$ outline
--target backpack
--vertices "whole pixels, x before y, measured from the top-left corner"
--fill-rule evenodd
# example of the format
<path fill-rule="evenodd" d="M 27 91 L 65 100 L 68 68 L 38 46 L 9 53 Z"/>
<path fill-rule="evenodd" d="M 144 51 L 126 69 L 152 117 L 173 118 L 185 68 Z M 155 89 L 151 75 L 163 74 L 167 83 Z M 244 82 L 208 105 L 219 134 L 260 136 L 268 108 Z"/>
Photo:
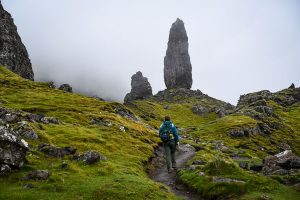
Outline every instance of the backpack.
<path fill-rule="evenodd" d="M 170 134 L 172 134 L 171 128 L 170 125 L 165 124 L 164 127 L 164 129 L 163 130 L 159 132 L 159 136 L 162 141 L 162 142 L 166 142 L 170 141 L 171 137 L 170 138 Z"/>

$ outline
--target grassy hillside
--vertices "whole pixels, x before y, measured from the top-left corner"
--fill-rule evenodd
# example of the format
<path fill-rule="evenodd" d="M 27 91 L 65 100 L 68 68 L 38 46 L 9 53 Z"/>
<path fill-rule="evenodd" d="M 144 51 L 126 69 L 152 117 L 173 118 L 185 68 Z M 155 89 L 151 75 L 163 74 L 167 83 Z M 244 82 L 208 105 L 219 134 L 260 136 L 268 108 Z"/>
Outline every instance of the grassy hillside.
<path fill-rule="evenodd" d="M 121 115 L 118 110 L 130 112 L 127 108 L 120 104 L 106 102 L 76 94 L 66 93 L 60 90 L 49 88 L 47 83 L 34 82 L 23 79 L 0 66 L 0 105 L 6 107 L 30 113 L 41 114 L 59 119 L 60 124 L 29 123 L 39 136 L 38 140 L 27 140 L 32 148 L 27 154 L 28 161 L 22 169 L 0 178 L 0 199 L 107 199 L 177 199 L 165 187 L 152 181 L 145 172 L 144 165 L 153 154 L 153 150 L 158 140 L 154 131 L 146 127 L 144 123 L 135 121 Z M 82 162 L 72 161 L 67 155 L 63 159 L 47 157 L 37 149 L 37 145 L 47 143 L 60 147 L 70 146 L 77 148 L 80 153 L 91 149 L 99 152 L 108 159 L 92 165 L 87 165 Z M 48 180 L 42 181 L 25 181 L 21 179 L 27 172 L 36 169 L 48 169 L 52 174 Z M 91 124 L 91 119 L 99 119 L 112 125 L 106 126 Z M 33 184 L 34 188 L 30 189 L 22 188 L 27 183 Z M 68 167 L 64 170 L 60 167 L 62 163 L 67 163 Z"/>
<path fill-rule="evenodd" d="M 190 161 L 190 165 L 195 161 L 202 164 L 194 164 L 193 168 L 188 168 L 185 170 L 181 170 L 179 174 L 182 182 L 191 187 L 204 197 L 208 199 L 289 199 L 295 200 L 300 198 L 299 186 L 300 178 L 300 172 L 291 175 L 275 176 L 265 176 L 258 172 L 249 171 L 249 167 L 261 165 L 265 156 L 269 155 L 273 155 L 282 151 L 281 144 L 287 144 L 295 154 L 300 155 L 300 106 L 299 102 L 285 105 L 285 99 L 295 94 L 293 89 L 287 89 L 271 95 L 273 98 L 265 98 L 259 94 L 253 94 L 241 101 L 237 107 L 229 109 L 226 116 L 219 117 L 213 109 L 205 114 L 195 114 L 191 109 L 196 105 L 201 105 L 206 108 L 217 108 L 226 104 L 204 95 L 188 96 L 182 100 L 182 91 L 164 91 L 158 96 L 163 97 L 168 100 L 163 100 L 157 97 L 150 98 L 133 102 L 127 105 L 134 110 L 143 120 L 152 125 L 158 127 L 163 116 L 168 114 L 176 125 L 180 127 L 181 143 L 188 143 L 195 147 L 198 151 L 194 159 Z M 245 130 L 245 133 L 252 133 L 246 136 L 234 137 L 229 134 L 233 130 Z M 228 178 L 238 181 L 229 183 L 221 182 L 215 182 L 216 178 Z M 271 110 L 270 113 L 265 113 L 259 110 L 263 108 Z M 243 169 L 239 166 L 241 163 L 246 164 L 248 169 Z M 260 127 L 266 128 L 265 132 L 261 131 Z M 165 98 L 170 96 L 172 92 L 172 98 Z"/>

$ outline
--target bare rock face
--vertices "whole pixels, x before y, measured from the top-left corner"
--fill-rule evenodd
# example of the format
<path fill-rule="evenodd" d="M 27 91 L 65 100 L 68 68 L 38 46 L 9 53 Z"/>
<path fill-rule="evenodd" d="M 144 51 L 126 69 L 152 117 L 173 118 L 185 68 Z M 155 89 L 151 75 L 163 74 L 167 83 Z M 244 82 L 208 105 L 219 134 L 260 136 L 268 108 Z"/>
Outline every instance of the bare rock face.
<path fill-rule="evenodd" d="M 152 96 L 152 88 L 146 77 L 145 78 L 139 70 L 138 72 L 131 77 L 131 92 L 126 95 L 124 101 L 127 102 L 134 100 L 148 98 L 146 97 Z"/>
<path fill-rule="evenodd" d="M 183 88 L 190 89 L 192 85 L 192 67 L 190 61 L 190 57 L 188 51 L 188 39 L 186 31 L 184 26 L 184 22 L 181 19 L 177 18 L 176 22 L 173 23 L 170 31 L 167 51 L 164 60 L 164 79 L 167 89 L 178 88 Z"/>
<path fill-rule="evenodd" d="M 26 48 L 22 42 L 20 37 L 17 31 L 17 29 L 11 16 L 8 12 L 4 10 L 2 6 L 0 0 L 0 65 L 3 65 L 10 70 L 25 78 L 30 80 L 34 80 L 34 74 L 32 68 L 31 62 L 28 54 Z"/>

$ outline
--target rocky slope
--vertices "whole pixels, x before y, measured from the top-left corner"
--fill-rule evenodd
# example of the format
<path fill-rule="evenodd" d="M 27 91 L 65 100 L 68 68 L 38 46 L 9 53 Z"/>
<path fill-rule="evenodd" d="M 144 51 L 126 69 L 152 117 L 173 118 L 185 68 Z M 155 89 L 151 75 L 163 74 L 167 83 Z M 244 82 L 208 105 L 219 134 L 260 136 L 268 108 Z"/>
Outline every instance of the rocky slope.
<path fill-rule="evenodd" d="M 151 199 L 177 199 L 165 186 L 152 181 L 146 174 L 145 165 L 152 156 L 158 141 L 155 131 L 148 127 L 126 107 L 118 103 L 111 103 L 53 88 L 51 84 L 35 82 L 23 79 L 4 67 L 0 67 L 0 165 L 1 169 L 0 182 L 0 199 L 140 199 L 144 198 Z"/>
<path fill-rule="evenodd" d="M 263 91 L 242 95 L 236 107 L 203 94 L 199 90 L 195 91 L 184 89 L 175 89 L 162 91 L 150 98 L 131 102 L 128 106 L 144 121 L 158 128 L 165 114 L 169 114 L 178 127 L 181 138 L 181 144 L 189 144 L 197 150 L 196 155 L 189 163 L 188 167 L 180 171 L 178 178 L 188 186 L 197 191 L 199 195 L 205 199 L 298 199 L 299 195 L 300 173 L 300 101 L 299 96 L 300 88 L 291 87 L 275 93 Z"/>
<path fill-rule="evenodd" d="M 0 0 L 0 65 L 3 65 L 12 71 L 27 79 L 32 80 L 34 79 L 34 75 L 29 57 L 26 48 L 22 42 L 20 37 L 17 31 L 17 28 L 10 14 L 4 10 Z"/>

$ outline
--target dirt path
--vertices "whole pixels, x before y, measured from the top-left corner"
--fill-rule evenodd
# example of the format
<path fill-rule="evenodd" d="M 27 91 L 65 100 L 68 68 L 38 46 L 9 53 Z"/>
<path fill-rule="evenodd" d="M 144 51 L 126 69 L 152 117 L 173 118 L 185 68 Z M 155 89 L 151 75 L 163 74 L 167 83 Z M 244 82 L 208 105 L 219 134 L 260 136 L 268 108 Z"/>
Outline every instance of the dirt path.
<path fill-rule="evenodd" d="M 150 170 L 149 175 L 152 179 L 156 181 L 164 184 L 171 188 L 172 192 L 173 192 L 178 196 L 186 200 L 197 200 L 201 199 L 198 195 L 190 190 L 185 186 L 178 181 L 176 170 L 171 173 L 168 173 L 167 170 L 165 163 L 164 155 L 164 151 L 162 146 L 159 146 L 157 150 L 155 152 L 155 158 L 153 158 L 152 163 L 155 167 L 153 170 Z M 188 145 L 181 145 L 176 153 L 176 158 L 177 166 L 178 170 L 179 170 L 184 167 L 188 160 L 195 156 L 195 152 L 194 148 Z"/>

